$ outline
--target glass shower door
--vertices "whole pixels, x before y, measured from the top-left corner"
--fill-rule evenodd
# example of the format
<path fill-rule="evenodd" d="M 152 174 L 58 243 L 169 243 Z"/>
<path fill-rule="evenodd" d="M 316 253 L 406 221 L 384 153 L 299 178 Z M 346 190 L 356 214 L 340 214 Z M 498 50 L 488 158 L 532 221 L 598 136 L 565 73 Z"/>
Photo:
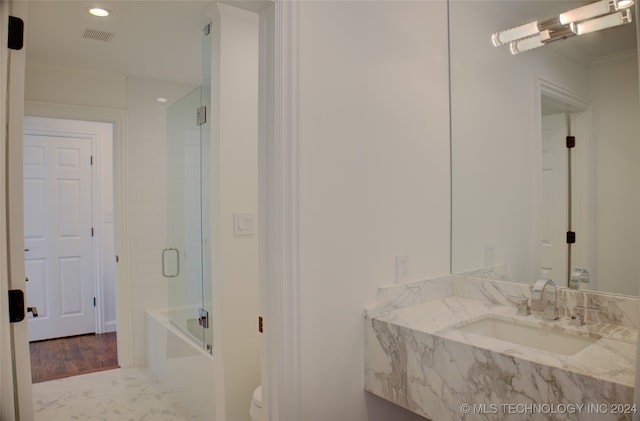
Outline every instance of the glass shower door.
<path fill-rule="evenodd" d="M 169 107 L 167 111 L 167 157 L 168 171 L 167 188 L 168 214 L 167 218 L 168 246 L 163 252 L 163 275 L 168 278 L 169 288 L 169 318 L 171 323 L 201 346 L 206 347 L 205 335 L 208 319 L 204 306 L 203 246 L 202 165 L 202 128 L 196 117 L 202 103 L 202 88 L 199 87 Z"/>

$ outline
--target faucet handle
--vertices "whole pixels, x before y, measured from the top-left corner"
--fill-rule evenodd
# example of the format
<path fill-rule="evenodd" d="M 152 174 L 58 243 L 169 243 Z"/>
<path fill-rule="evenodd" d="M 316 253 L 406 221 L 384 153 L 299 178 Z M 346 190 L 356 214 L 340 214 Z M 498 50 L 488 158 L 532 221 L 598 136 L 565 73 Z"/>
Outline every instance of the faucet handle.
<path fill-rule="evenodd" d="M 594 312 L 600 312 L 600 309 L 597 307 L 591 307 L 579 305 L 574 306 L 574 311 L 571 317 L 571 324 L 577 326 L 583 326 L 585 323 L 585 314 L 587 311 Z"/>
<path fill-rule="evenodd" d="M 527 315 L 531 314 L 529 300 L 526 296 L 522 295 L 518 296 L 512 295 L 507 296 L 511 302 L 512 301 L 516 306 L 517 310 L 517 314 L 522 315 Z"/>

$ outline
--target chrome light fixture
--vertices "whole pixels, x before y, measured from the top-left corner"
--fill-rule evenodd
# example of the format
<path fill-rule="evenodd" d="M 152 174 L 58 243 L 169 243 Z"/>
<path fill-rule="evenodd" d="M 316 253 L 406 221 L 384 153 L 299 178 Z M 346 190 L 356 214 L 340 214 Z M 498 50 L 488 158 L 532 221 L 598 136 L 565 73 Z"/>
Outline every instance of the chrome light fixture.
<path fill-rule="evenodd" d="M 510 51 L 514 55 L 540 47 L 552 42 L 564 39 L 576 35 L 580 35 L 632 22 L 632 14 L 629 8 L 634 5 L 634 0 L 601 0 L 561 13 L 557 16 L 542 20 L 532 22 L 492 34 L 491 39 L 493 45 L 497 47 L 508 44 Z"/>
<path fill-rule="evenodd" d="M 597 18 L 575 24 L 573 24 L 576 35 L 580 35 L 596 31 L 621 25 L 632 21 L 631 10 L 627 9 L 622 12 L 617 12 Z"/>

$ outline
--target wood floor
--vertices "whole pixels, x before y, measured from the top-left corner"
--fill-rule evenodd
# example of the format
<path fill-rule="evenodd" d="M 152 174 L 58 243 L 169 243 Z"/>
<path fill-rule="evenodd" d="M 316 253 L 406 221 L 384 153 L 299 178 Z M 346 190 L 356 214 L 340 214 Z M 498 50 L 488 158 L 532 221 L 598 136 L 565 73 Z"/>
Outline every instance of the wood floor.
<path fill-rule="evenodd" d="M 109 369 L 117 368 L 117 345 L 116 332 L 97 335 L 93 334 L 40 341 L 30 343 L 32 382 L 36 383 Z"/>

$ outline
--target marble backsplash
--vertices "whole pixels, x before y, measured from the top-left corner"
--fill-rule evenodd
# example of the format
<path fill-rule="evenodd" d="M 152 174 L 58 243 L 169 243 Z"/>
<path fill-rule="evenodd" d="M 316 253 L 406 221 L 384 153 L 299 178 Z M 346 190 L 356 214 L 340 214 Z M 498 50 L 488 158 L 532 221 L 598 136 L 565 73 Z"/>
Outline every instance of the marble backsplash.
<path fill-rule="evenodd" d="M 367 316 L 391 311 L 450 296 L 456 296 L 480 301 L 491 304 L 506 305 L 513 305 L 511 297 L 520 296 L 531 298 L 532 285 L 514 282 L 471 277 L 462 275 L 447 275 L 437 278 L 379 288 L 376 303 L 364 311 Z M 560 317 L 570 317 L 576 305 L 600 308 L 600 310 L 592 321 L 615 324 L 637 329 L 640 321 L 640 298 L 583 290 L 575 290 L 562 287 L 558 287 L 558 303 Z"/>

